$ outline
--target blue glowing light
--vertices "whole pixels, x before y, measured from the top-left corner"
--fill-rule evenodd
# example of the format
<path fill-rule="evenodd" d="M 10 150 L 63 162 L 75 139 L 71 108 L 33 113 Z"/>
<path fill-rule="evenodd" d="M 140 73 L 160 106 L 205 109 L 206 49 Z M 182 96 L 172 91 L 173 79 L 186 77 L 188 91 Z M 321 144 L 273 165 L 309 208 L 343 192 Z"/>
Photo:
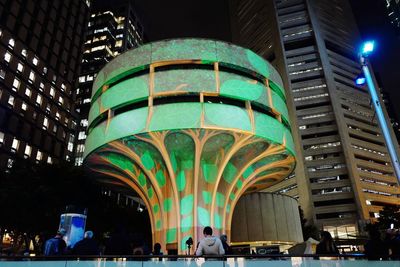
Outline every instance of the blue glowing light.
<path fill-rule="evenodd" d="M 358 86 L 362 86 L 366 83 L 366 79 L 363 73 L 360 73 L 355 79 L 355 84 Z"/>
<path fill-rule="evenodd" d="M 366 82 L 366 78 L 364 77 L 357 77 L 355 81 L 356 85 L 359 85 L 360 86 L 365 84 Z"/>
<path fill-rule="evenodd" d="M 374 48 L 374 41 L 368 41 L 364 43 L 362 47 L 362 54 L 367 55 L 372 52 L 373 52 Z"/>

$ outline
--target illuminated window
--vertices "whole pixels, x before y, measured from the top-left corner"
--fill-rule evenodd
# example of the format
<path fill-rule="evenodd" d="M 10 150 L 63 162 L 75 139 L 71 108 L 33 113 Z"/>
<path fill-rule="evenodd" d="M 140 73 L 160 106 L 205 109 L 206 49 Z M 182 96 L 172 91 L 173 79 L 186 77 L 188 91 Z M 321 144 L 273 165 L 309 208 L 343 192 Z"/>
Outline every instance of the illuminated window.
<path fill-rule="evenodd" d="M 80 121 L 80 125 L 84 127 L 87 127 L 88 125 L 88 120 L 86 119 L 84 119 Z"/>
<path fill-rule="evenodd" d="M 46 113 L 48 113 L 48 115 L 51 111 L 51 107 L 49 103 L 48 103 L 46 107 Z"/>
<path fill-rule="evenodd" d="M 366 204 L 369 205 L 371 205 L 371 201 L 370 200 L 366 200 Z"/>
<path fill-rule="evenodd" d="M 55 91 L 53 87 L 51 87 L 50 90 L 50 96 L 53 98 L 55 95 Z"/>
<path fill-rule="evenodd" d="M 12 168 L 14 160 L 13 162 L 13 159 L 9 158 L 11 159 L 8 159 L 7 164 L 7 168 Z"/>
<path fill-rule="evenodd" d="M 5 79 L 6 74 L 5 70 L 1 69 L 0 70 L 0 77 L 1 79 Z"/>
<path fill-rule="evenodd" d="M 15 138 L 14 138 L 12 143 L 11 150 L 12 152 L 16 152 L 18 150 L 20 142 Z"/>
<path fill-rule="evenodd" d="M 93 79 L 93 75 L 87 75 L 87 81 L 93 81 L 94 77 Z"/>
<path fill-rule="evenodd" d="M 40 94 L 38 94 L 36 99 L 36 103 L 40 106 L 42 103 L 42 98 Z"/>
<path fill-rule="evenodd" d="M 18 63 L 17 68 L 17 72 L 21 73 L 22 71 L 23 73 L 24 66 L 20 63 Z"/>
<path fill-rule="evenodd" d="M 47 117 L 44 117 L 43 124 L 43 129 L 47 129 L 48 125 L 49 125 L 49 121 L 48 121 Z"/>
<path fill-rule="evenodd" d="M 56 133 L 58 128 L 56 124 L 54 124 L 53 127 L 53 133 Z"/>
<path fill-rule="evenodd" d="M 27 50 L 26 49 L 22 49 L 21 54 L 24 58 L 25 57 L 27 56 Z"/>
<path fill-rule="evenodd" d="M 32 61 L 32 63 L 36 66 L 38 64 L 38 60 L 35 56 Z"/>
<path fill-rule="evenodd" d="M 72 142 L 68 142 L 67 149 L 68 151 L 72 152 L 74 147 L 74 146 Z"/>
<path fill-rule="evenodd" d="M 15 43 L 14 39 L 10 39 L 8 43 L 8 45 L 10 48 L 14 48 L 15 44 Z"/>
<path fill-rule="evenodd" d="M 14 97 L 11 95 L 10 95 L 8 100 L 8 104 L 12 106 L 14 106 Z"/>
<path fill-rule="evenodd" d="M 85 131 L 80 131 L 78 136 L 78 140 L 82 140 L 86 139 L 87 136 L 86 135 Z"/>
<path fill-rule="evenodd" d="M 84 104 L 89 103 L 90 103 L 91 99 L 89 98 L 87 98 L 83 100 L 83 102 Z"/>
<path fill-rule="evenodd" d="M 28 157 L 32 156 L 31 155 L 32 150 L 31 146 L 27 145 L 26 145 L 25 149 L 24 154 L 25 155 Z"/>
<path fill-rule="evenodd" d="M 4 133 L 2 132 L 0 132 L 0 144 L 3 144 L 4 142 Z"/>
<path fill-rule="evenodd" d="M 43 156 L 41 151 L 38 150 L 36 157 L 37 162 L 38 161 L 41 161 Z"/>
<path fill-rule="evenodd" d="M 83 144 L 79 144 L 77 147 L 77 152 L 79 153 L 83 153 L 85 148 L 85 145 Z"/>
<path fill-rule="evenodd" d="M 48 155 L 47 162 L 48 164 L 52 164 L 53 162 L 52 163 L 52 158 L 49 156 Z"/>
<path fill-rule="evenodd" d="M 19 80 L 15 78 L 13 82 L 13 87 L 12 87 L 14 91 L 17 91 L 18 90 L 20 85 L 20 81 Z"/>
<path fill-rule="evenodd" d="M 56 112 L 56 120 L 59 120 L 60 118 L 60 113 L 58 112 Z"/>
<path fill-rule="evenodd" d="M 6 52 L 4 56 L 4 60 L 9 63 L 11 59 L 12 56 L 11 55 L 9 52 Z"/>
<path fill-rule="evenodd" d="M 44 67 L 43 69 L 43 73 L 46 74 L 47 74 L 47 69 L 48 71 L 47 67 Z"/>
<path fill-rule="evenodd" d="M 62 104 L 64 103 L 64 101 L 62 97 L 60 96 L 58 100 L 59 103 Z"/>
<path fill-rule="evenodd" d="M 43 92 L 44 89 L 44 85 L 41 81 L 39 88 L 39 90 Z"/>
<path fill-rule="evenodd" d="M 21 109 L 25 111 L 27 110 L 27 105 L 24 101 L 21 106 Z"/>
<path fill-rule="evenodd" d="M 79 82 L 82 83 L 86 81 L 85 76 L 80 76 L 79 78 Z"/>
<path fill-rule="evenodd" d="M 115 45 L 115 47 L 121 47 L 122 45 L 122 40 L 118 40 Z"/>
<path fill-rule="evenodd" d="M 30 89 L 28 88 L 26 88 L 25 93 L 25 95 L 29 97 L 30 98 L 32 93 Z"/>
<path fill-rule="evenodd" d="M 29 75 L 29 82 L 33 83 L 35 80 L 35 76 L 34 72 L 31 71 Z"/>
<path fill-rule="evenodd" d="M 66 87 L 64 83 L 62 83 L 61 86 L 61 90 L 64 91 L 66 90 Z"/>

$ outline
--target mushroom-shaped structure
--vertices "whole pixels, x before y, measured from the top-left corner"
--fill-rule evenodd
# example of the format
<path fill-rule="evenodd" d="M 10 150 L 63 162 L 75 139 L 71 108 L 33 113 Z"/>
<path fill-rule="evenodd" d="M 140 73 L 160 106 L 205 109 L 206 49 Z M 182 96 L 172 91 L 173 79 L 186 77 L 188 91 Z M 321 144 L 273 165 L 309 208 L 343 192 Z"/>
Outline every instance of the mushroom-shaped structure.
<path fill-rule="evenodd" d="M 89 129 L 85 153 L 85 163 L 88 168 L 102 174 L 102 182 L 131 188 L 139 194 L 147 206 L 151 223 L 153 242 L 176 247 L 180 253 L 185 250 L 185 241 L 192 236 L 195 244 L 200 237 L 204 226 L 211 225 L 216 232 L 230 234 L 232 215 L 236 203 L 242 194 L 261 190 L 281 180 L 291 173 L 295 164 L 294 151 L 281 77 L 270 64 L 252 51 L 224 42 L 202 39 L 180 39 L 155 42 L 124 53 L 109 63 L 99 72 L 93 87 L 92 103 L 89 118 Z"/>

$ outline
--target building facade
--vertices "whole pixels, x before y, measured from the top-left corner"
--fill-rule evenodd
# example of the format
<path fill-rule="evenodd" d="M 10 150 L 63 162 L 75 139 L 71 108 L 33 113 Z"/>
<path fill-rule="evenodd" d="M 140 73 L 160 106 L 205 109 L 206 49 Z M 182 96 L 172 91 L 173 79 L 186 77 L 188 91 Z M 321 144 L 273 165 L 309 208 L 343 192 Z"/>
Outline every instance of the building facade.
<path fill-rule="evenodd" d="M 112 5 L 99 2 L 94 3 L 87 29 L 80 75 L 76 101 L 76 110 L 80 117 L 78 128 L 77 145 L 75 163 L 77 165 L 82 165 L 84 146 L 87 134 L 88 118 L 90 105 L 93 81 L 101 68 L 114 57 L 127 50 L 138 46 L 143 43 L 143 29 L 134 10 L 132 0 L 121 0 L 119 1 L 112 1 Z"/>
<path fill-rule="evenodd" d="M 386 0 L 387 16 L 388 14 L 389 19 L 392 24 L 396 29 L 397 33 L 400 34 L 400 0 Z"/>
<path fill-rule="evenodd" d="M 386 205 L 400 205 L 399 189 L 386 147 L 373 110 L 370 104 L 370 97 L 366 88 L 355 86 L 353 80 L 361 71 L 356 52 L 360 41 L 358 32 L 349 3 L 345 0 L 277 0 L 259 1 L 231 0 L 230 7 L 233 41 L 252 49 L 266 58 L 282 73 L 288 97 L 287 102 L 292 124 L 292 131 L 295 141 L 298 160 L 295 173 L 282 182 L 270 188 L 269 191 L 283 193 L 298 198 L 306 217 L 320 227 L 330 231 L 337 237 L 350 237 L 363 230 L 365 223 L 375 220 L 380 209 Z"/>
<path fill-rule="evenodd" d="M 72 159 L 75 139 L 76 117 L 74 113 L 73 95 L 81 58 L 84 32 L 89 14 L 89 2 L 81 0 L 57 1 L 50 1 L 46 0 L 36 1 L 0 0 L 0 171 L 11 168 L 16 158 L 25 158 L 33 161 L 50 163 Z"/>

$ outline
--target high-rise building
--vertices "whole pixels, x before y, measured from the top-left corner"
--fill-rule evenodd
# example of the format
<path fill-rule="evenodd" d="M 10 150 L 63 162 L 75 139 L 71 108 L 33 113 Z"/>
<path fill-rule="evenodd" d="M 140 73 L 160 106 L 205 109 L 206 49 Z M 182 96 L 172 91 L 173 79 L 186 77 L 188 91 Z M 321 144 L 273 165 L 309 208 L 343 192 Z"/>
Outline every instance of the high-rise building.
<path fill-rule="evenodd" d="M 88 24 L 80 75 L 76 101 L 76 110 L 80 115 L 80 120 L 78 126 L 78 133 L 76 155 L 75 161 L 76 165 L 81 165 L 83 153 L 85 148 L 84 144 L 87 136 L 88 117 L 90 105 L 92 88 L 93 82 L 98 72 L 106 63 L 126 50 L 139 46 L 143 43 L 143 29 L 134 10 L 132 0 L 121 0 L 119 1 L 112 1 L 112 3 L 94 2 L 92 12 Z"/>
<path fill-rule="evenodd" d="M 330 231 L 337 237 L 348 237 L 361 231 L 365 223 L 375 220 L 384 205 L 400 205 L 400 192 L 388 152 L 371 103 L 371 98 L 366 88 L 354 86 L 353 79 L 362 71 L 356 53 L 360 39 L 350 6 L 347 0 L 230 0 L 230 6 L 233 41 L 254 50 L 272 62 L 284 77 L 292 131 L 296 144 L 297 166 L 293 175 L 268 190 L 283 193 L 298 198 L 306 216 L 320 227 Z"/>
<path fill-rule="evenodd" d="M 387 14 L 389 18 L 391 23 L 397 28 L 397 32 L 400 33 L 400 0 L 386 0 Z"/>
<path fill-rule="evenodd" d="M 74 114 L 73 94 L 80 64 L 84 33 L 89 15 L 89 1 L 79 0 L 58 1 L 40 0 L 42 1 L 0 0 L 0 170 L 4 171 L 11 167 L 16 158 L 27 158 L 33 161 L 51 163 L 66 160 L 71 160 L 73 156 L 76 118 Z"/>

